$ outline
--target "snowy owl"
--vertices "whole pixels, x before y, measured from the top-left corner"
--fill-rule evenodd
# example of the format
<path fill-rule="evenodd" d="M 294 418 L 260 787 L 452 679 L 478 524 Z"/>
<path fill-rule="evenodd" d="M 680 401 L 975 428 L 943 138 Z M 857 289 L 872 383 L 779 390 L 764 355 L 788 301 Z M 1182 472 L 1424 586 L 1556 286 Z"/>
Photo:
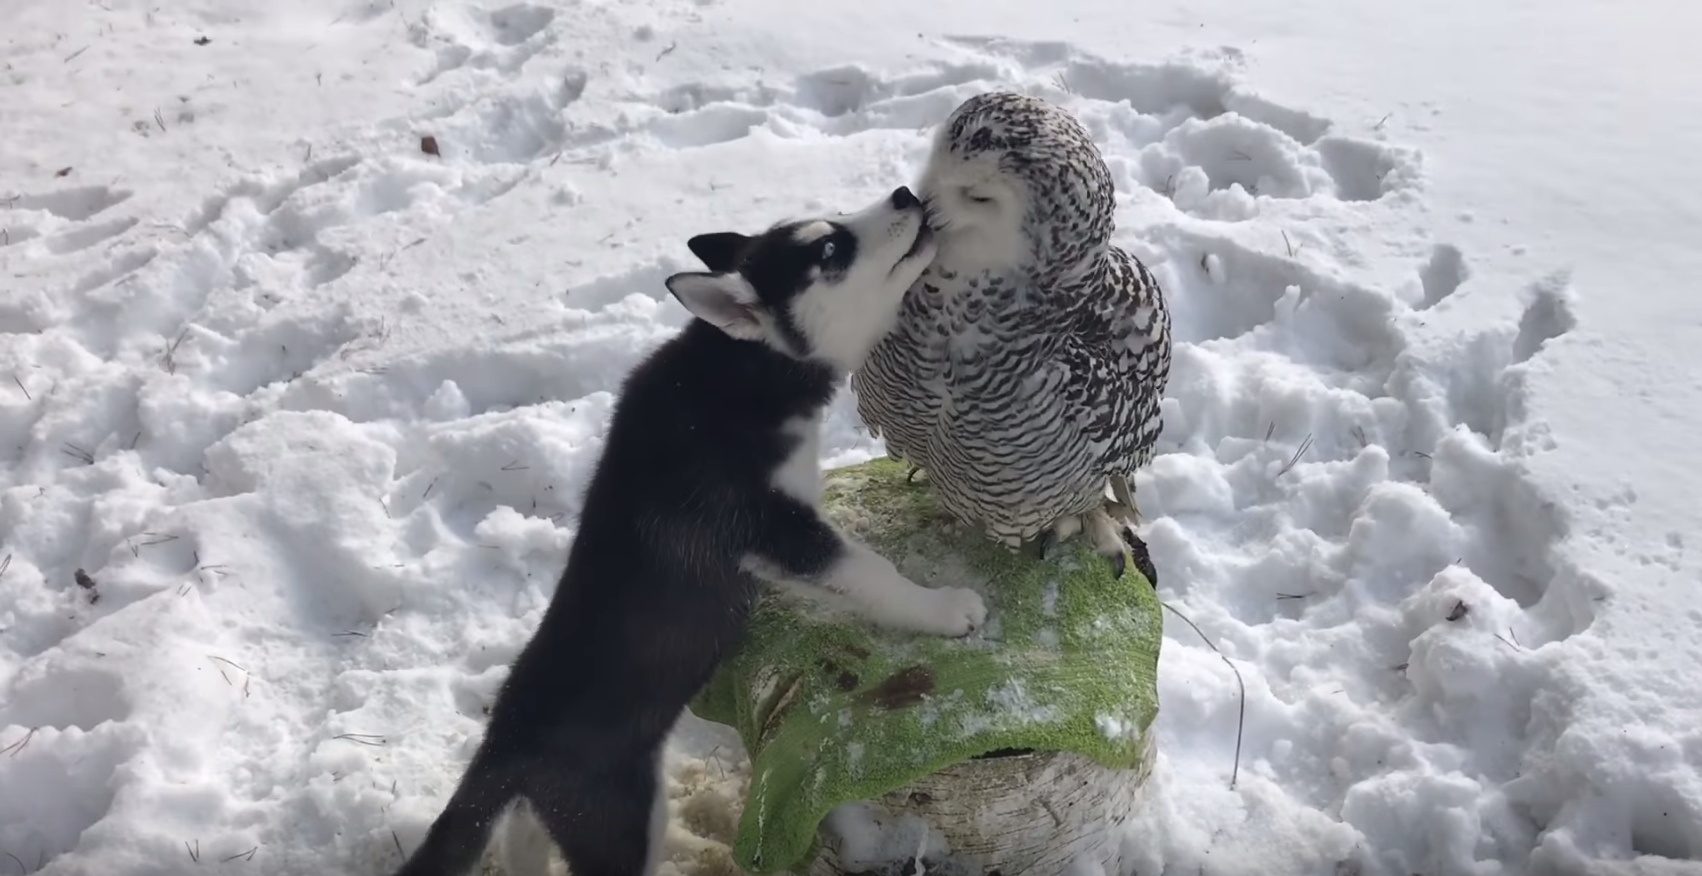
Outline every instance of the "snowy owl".
<path fill-rule="evenodd" d="M 1168 380 L 1171 356 L 1170 319 L 1160 286 L 1139 259 L 1109 243 L 1114 229 L 1114 186 L 1109 168 L 1084 127 L 1070 113 L 1042 99 L 996 91 L 974 96 L 957 107 L 937 132 L 919 187 L 937 232 L 938 258 L 907 292 L 898 321 L 851 379 L 859 416 L 892 454 L 927 474 L 947 512 L 1012 548 L 1036 540 L 1040 550 L 1082 531 L 1121 576 L 1129 558 L 1157 585 L 1144 545 L 1131 527 L 1141 521 L 1130 486 L 1134 471 L 1150 462 L 1161 426 L 1160 402 Z"/>

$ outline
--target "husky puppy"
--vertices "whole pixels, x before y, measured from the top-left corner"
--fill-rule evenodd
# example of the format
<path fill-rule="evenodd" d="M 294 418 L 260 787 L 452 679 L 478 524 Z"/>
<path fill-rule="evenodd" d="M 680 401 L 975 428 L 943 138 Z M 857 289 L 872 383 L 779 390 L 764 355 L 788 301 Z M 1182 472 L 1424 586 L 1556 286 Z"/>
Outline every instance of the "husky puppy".
<path fill-rule="evenodd" d="M 633 370 L 623 385 L 562 577 L 539 628 L 515 660 L 492 710 L 483 741 L 442 813 L 396 876 L 465 876 L 480 859 L 499 816 L 510 813 L 509 859 L 541 875 L 549 844 L 559 849 L 574 876 L 638 876 L 655 872 L 666 815 L 660 772 L 664 742 L 688 702 L 745 634 L 750 611 L 764 584 L 783 585 L 826 598 L 888 628 L 949 637 L 967 636 L 985 622 L 986 605 L 972 589 L 920 587 L 868 547 L 837 532 L 819 513 L 819 418 L 840 384 L 891 327 L 903 296 L 936 254 L 923 205 L 906 187 L 858 213 L 780 223 L 755 237 L 727 231 L 693 237 L 687 244 L 710 270 L 669 276 L 665 285 L 695 318 Z M 551 843 L 524 842 L 520 815 L 541 824 Z"/>

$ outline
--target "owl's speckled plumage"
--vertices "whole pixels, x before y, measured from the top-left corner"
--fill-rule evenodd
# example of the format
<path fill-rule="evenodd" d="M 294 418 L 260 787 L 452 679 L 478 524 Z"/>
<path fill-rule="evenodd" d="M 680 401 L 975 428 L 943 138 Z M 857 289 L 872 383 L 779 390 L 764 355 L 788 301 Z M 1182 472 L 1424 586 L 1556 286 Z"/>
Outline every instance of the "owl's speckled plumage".
<path fill-rule="evenodd" d="M 890 453 L 924 469 L 948 512 L 1009 544 L 1055 533 L 1065 537 L 1083 525 L 1102 551 L 1119 536 L 1106 515 L 1133 517 L 1104 493 L 1111 481 L 1124 501 L 1134 471 L 1150 462 L 1161 426 L 1160 402 L 1168 380 L 1171 355 L 1170 319 L 1159 284 L 1138 259 L 1109 243 L 1114 227 L 1114 186 L 1109 169 L 1084 127 L 1068 111 L 1037 98 L 999 91 L 972 97 L 953 111 L 937 135 L 919 190 L 933 212 L 941 254 L 907 294 L 897 324 L 851 378 L 860 418 L 885 441 Z"/>

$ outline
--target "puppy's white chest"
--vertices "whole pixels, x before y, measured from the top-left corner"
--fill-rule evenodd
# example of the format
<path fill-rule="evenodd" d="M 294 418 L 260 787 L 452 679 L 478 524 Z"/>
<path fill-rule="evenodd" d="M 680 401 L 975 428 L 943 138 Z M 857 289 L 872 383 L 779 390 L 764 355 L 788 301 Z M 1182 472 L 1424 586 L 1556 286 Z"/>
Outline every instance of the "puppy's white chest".
<path fill-rule="evenodd" d="M 812 507 L 818 506 L 821 492 L 821 479 L 819 463 L 820 425 L 819 416 L 793 420 L 784 426 L 782 432 L 795 441 L 788 455 L 775 470 L 772 480 L 774 488 Z"/>

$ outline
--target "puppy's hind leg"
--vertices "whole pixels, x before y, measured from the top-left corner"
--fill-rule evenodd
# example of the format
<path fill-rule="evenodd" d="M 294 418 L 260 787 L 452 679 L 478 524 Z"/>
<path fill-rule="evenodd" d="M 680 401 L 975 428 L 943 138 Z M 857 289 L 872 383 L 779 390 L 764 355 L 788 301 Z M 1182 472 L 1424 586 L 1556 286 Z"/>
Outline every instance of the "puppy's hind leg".
<path fill-rule="evenodd" d="M 603 763 L 592 773 L 561 773 L 535 781 L 541 791 L 533 809 L 563 854 L 571 876 L 653 876 L 662 858 L 662 832 L 666 826 L 666 810 L 658 754 L 624 763 Z"/>
<path fill-rule="evenodd" d="M 492 763 L 501 759 L 487 747 L 480 750 L 442 812 L 429 829 L 424 840 L 394 876 L 464 876 L 472 871 L 484 852 L 497 818 L 514 798 L 515 790 L 504 769 Z"/>
<path fill-rule="evenodd" d="M 660 865 L 669 818 L 667 803 L 666 778 L 662 761 L 662 755 L 658 754 L 657 765 L 654 776 L 654 795 L 652 799 L 650 815 L 648 853 L 644 870 L 645 876 L 650 876 L 656 872 Z"/>
<path fill-rule="evenodd" d="M 501 871 L 504 876 L 550 876 L 550 854 L 554 847 L 553 841 L 527 799 L 521 796 L 505 815 L 501 835 L 500 851 Z"/>

